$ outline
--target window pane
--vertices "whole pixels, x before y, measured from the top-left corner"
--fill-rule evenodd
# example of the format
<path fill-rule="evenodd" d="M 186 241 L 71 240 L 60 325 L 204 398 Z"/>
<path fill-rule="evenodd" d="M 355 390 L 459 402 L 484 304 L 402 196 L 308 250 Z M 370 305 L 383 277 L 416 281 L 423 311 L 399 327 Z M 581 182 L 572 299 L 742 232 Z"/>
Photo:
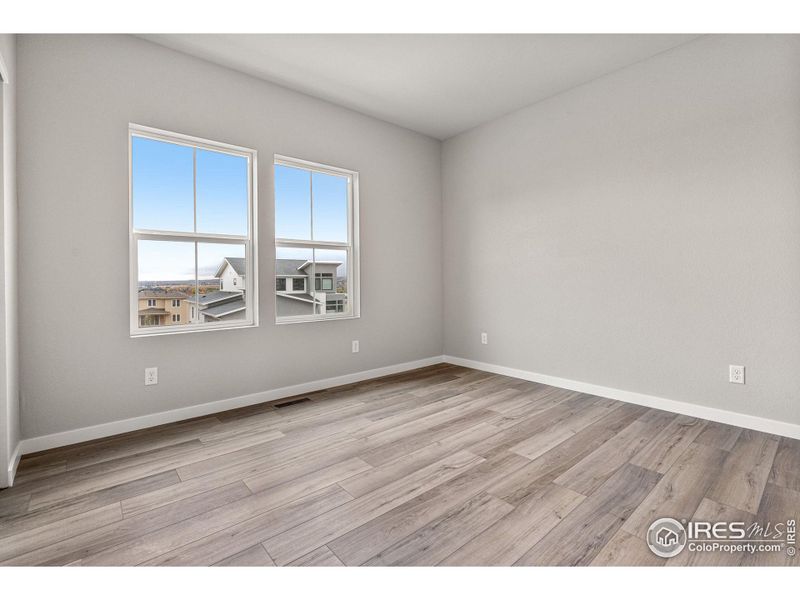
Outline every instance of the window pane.
<path fill-rule="evenodd" d="M 138 327 L 143 328 L 188 324 L 188 300 L 194 295 L 195 279 L 195 261 L 194 242 L 175 242 L 140 240 L 138 244 L 138 300 L 137 313 Z M 176 307 L 175 301 L 180 301 Z"/>
<path fill-rule="evenodd" d="M 246 318 L 245 308 L 247 288 L 245 248 L 245 244 L 198 243 L 198 296 L 189 301 L 196 306 L 194 323 L 215 323 L 225 321 L 242 320 Z"/>
<path fill-rule="evenodd" d="M 275 234 L 276 238 L 295 239 L 311 239 L 311 190 L 310 186 L 311 176 L 310 171 L 275 164 Z"/>
<path fill-rule="evenodd" d="M 276 290 L 276 314 L 278 318 L 283 318 L 303 316 L 315 315 L 315 304 L 313 296 L 309 293 L 308 274 L 306 269 L 312 264 L 313 252 L 309 249 L 278 248 L 276 250 L 276 278 L 291 277 L 286 290 Z M 295 289 L 295 282 L 299 282 L 297 291 Z"/>
<path fill-rule="evenodd" d="M 131 169 L 134 228 L 188 232 L 194 229 L 193 148 L 141 137 L 133 136 L 131 143 L 132 160 Z"/>
<path fill-rule="evenodd" d="M 347 278 L 347 251 L 342 250 L 314 249 L 314 263 L 312 267 L 314 272 L 315 285 L 314 296 L 317 301 L 317 314 L 331 315 L 349 311 L 348 301 Z"/>
<path fill-rule="evenodd" d="M 348 183 L 346 177 L 336 176 L 315 172 L 312 175 L 313 188 L 313 240 L 347 242 L 348 235 L 347 218 Z"/>
<path fill-rule="evenodd" d="M 206 150 L 198 148 L 196 157 L 197 165 L 197 231 L 204 233 L 247 235 L 248 231 L 247 215 L 248 193 L 248 160 L 244 157 Z"/>

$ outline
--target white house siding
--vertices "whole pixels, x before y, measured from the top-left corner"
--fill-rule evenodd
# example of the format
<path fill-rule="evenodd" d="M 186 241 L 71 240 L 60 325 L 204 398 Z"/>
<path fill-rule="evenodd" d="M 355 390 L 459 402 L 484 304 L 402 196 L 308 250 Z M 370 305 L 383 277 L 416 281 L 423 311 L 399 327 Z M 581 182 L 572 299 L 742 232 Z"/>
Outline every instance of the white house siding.
<path fill-rule="evenodd" d="M 245 289 L 245 278 L 237 274 L 233 268 L 229 265 L 227 265 L 220 278 L 221 287 L 220 289 L 224 291 L 239 291 Z"/>

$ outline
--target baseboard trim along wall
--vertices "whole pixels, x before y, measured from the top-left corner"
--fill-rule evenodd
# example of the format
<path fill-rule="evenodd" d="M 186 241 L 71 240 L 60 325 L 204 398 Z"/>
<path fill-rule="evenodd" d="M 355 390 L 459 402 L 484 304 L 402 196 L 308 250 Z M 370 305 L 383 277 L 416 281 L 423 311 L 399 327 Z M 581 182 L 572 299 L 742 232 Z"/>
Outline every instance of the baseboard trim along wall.
<path fill-rule="evenodd" d="M 21 445 L 22 447 L 22 442 L 19 442 L 16 447 L 9 460 L 7 475 L 7 479 L 6 480 L 9 487 L 13 485 L 14 480 L 17 468 L 19 464 L 22 454 Z"/>
<path fill-rule="evenodd" d="M 441 355 L 422 359 L 284 387 L 192 406 L 56 433 L 22 440 L 17 452 L 18 456 L 78 443 L 89 441 L 151 427 L 184 420 L 312 392 L 429 366 L 443 362 Z"/>
<path fill-rule="evenodd" d="M 689 416 L 797 439 L 800 439 L 800 424 L 794 424 L 690 403 L 573 380 L 457 357 L 445 355 L 442 360 L 448 363 L 562 388 Z"/>
<path fill-rule="evenodd" d="M 284 387 L 192 406 L 22 440 L 17 447 L 8 467 L 9 482 L 13 483 L 15 472 L 22 455 L 106 437 L 280 399 L 420 368 L 443 362 L 553 386 L 621 401 L 792 438 L 800 440 L 800 425 L 789 423 L 623 390 L 457 357 L 445 355 L 432 357 Z"/>

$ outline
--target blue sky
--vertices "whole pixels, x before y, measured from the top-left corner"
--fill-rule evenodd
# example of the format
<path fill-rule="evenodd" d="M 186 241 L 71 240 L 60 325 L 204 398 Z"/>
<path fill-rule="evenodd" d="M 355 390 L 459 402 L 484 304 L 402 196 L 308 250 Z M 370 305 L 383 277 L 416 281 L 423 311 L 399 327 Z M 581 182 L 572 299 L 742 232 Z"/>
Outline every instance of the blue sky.
<path fill-rule="evenodd" d="M 280 165 L 275 165 L 275 235 L 279 238 L 347 242 L 347 178 Z M 311 235 L 312 226 L 311 211 L 312 188 L 313 192 L 313 239 Z"/>
<path fill-rule="evenodd" d="M 178 145 L 142 137 L 134 136 L 132 142 L 133 219 L 135 228 L 182 232 L 194 232 L 194 183 L 193 152 L 196 152 L 197 178 L 197 232 L 208 233 L 247 235 L 247 160 L 243 157 Z M 275 219 L 276 237 L 347 242 L 347 178 L 277 165 L 275 169 Z M 194 242 L 139 241 L 139 280 L 194 280 Z M 211 278 L 224 256 L 244 256 L 244 246 L 240 244 L 198 244 L 198 278 Z M 346 263 L 346 253 L 339 251 L 317 250 L 317 260 L 333 260 Z M 278 258 L 310 258 L 311 251 L 278 249 Z M 311 235 L 312 224 L 312 188 L 313 192 L 313 239 Z"/>
<path fill-rule="evenodd" d="M 138 261 L 139 281 L 170 280 L 194 280 L 194 242 L 181 242 L 140 240 Z M 224 257 L 245 257 L 245 245 L 239 244 L 198 243 L 198 278 L 203 279 L 213 278 L 218 267 Z"/>
<path fill-rule="evenodd" d="M 194 232 L 194 199 L 193 148 L 135 136 L 132 140 L 132 159 L 134 228 L 186 232 Z M 203 233 L 247 235 L 247 160 L 242 157 L 197 148 L 197 231 Z M 195 276 L 194 242 L 139 241 L 139 280 L 193 280 Z M 241 244 L 203 244 L 198 244 L 198 277 L 202 279 L 211 278 L 224 257 L 229 256 L 243 257 L 245 247 Z"/>
<path fill-rule="evenodd" d="M 194 232 L 193 148 L 134 136 L 132 142 L 132 156 L 134 227 L 138 229 L 154 229 L 183 232 Z M 247 160 L 243 157 L 197 149 L 197 232 L 247 235 Z"/>

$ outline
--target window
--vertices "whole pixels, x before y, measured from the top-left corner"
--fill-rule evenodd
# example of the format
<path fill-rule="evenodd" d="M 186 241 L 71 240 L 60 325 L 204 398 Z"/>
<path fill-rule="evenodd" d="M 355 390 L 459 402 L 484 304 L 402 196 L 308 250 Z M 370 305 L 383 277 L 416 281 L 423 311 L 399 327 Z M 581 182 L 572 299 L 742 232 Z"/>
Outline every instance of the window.
<path fill-rule="evenodd" d="M 131 289 L 131 336 L 257 325 L 256 251 L 255 211 L 256 201 L 254 181 L 256 152 L 249 149 L 131 124 L 129 128 L 130 259 Z M 213 312 L 202 300 L 204 296 L 222 290 L 221 272 L 231 264 L 240 275 L 241 283 L 225 302 L 231 303 L 231 312 L 225 313 L 216 301 Z M 168 319 L 166 310 L 157 308 L 155 299 L 141 297 L 154 287 L 172 300 L 172 307 L 179 308 L 186 301 L 191 307 L 191 319 L 183 320 L 177 312 Z"/>
<path fill-rule="evenodd" d="M 333 291 L 333 273 L 315 273 L 315 291 Z"/>
<path fill-rule="evenodd" d="M 291 323 L 360 316 L 359 288 L 358 217 L 358 172 L 275 155 L 275 191 L 276 292 L 282 292 L 279 282 L 282 276 L 293 277 L 292 291 L 307 291 L 304 295 L 279 294 L 276 298 L 276 323 Z"/>
<path fill-rule="evenodd" d="M 333 300 L 326 300 L 326 313 L 341 313 L 345 311 L 345 301 L 342 299 L 337 299 Z"/>
<path fill-rule="evenodd" d="M 286 278 L 276 278 L 276 291 L 286 291 Z"/>

